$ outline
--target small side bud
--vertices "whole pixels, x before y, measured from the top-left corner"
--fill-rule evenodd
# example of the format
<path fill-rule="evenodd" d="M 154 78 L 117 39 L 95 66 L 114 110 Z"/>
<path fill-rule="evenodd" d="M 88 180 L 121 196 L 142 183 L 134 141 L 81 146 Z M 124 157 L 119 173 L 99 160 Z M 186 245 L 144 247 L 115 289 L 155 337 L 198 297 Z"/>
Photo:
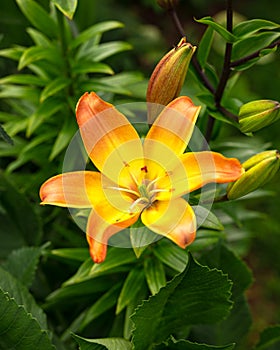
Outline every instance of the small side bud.
<path fill-rule="evenodd" d="M 280 156 L 279 151 L 275 150 L 265 151 L 255 155 L 247 160 L 242 164 L 245 170 L 245 172 L 238 180 L 233 183 L 230 183 L 227 188 L 227 197 L 231 200 L 236 199 L 242 197 L 251 192 L 261 187 L 272 179 L 279 169 L 280 167 Z"/>
<path fill-rule="evenodd" d="M 158 5 L 164 9 L 169 10 L 170 10 L 176 6 L 178 2 L 178 0 L 157 0 Z"/>
<path fill-rule="evenodd" d="M 196 48 L 189 43 L 185 42 L 187 38 L 183 37 L 177 46 L 167 53 L 160 61 L 155 68 L 150 78 L 147 90 L 146 98 L 149 103 L 148 110 L 148 122 L 152 123 L 161 110 L 161 105 L 165 106 L 179 95 L 185 79 L 191 58 Z"/>
<path fill-rule="evenodd" d="M 254 132 L 267 126 L 271 124 L 280 118 L 280 104 L 278 101 L 266 100 L 259 100 L 255 101 L 252 101 L 241 106 L 239 113 L 239 118 L 240 130 L 245 133 Z"/>

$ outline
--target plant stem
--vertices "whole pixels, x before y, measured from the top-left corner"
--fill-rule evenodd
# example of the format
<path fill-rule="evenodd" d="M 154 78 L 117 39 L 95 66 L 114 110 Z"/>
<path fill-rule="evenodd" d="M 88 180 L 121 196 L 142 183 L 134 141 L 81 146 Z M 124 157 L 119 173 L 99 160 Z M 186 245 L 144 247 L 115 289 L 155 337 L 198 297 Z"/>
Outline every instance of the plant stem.
<path fill-rule="evenodd" d="M 229 200 L 227 196 L 227 194 L 224 194 L 222 195 L 215 198 L 214 197 L 214 201 L 210 200 L 205 200 L 199 203 L 202 204 L 218 203 L 230 201 Z"/>
<path fill-rule="evenodd" d="M 214 94 L 215 93 L 215 89 L 209 80 L 207 76 L 201 68 L 196 56 L 193 56 L 192 58 L 192 62 L 194 67 L 202 80 L 202 81 L 205 86 L 210 92 Z M 172 19 L 174 24 L 181 36 L 186 36 L 182 25 L 175 9 L 176 8 L 173 8 L 168 11 L 168 12 Z"/>
<path fill-rule="evenodd" d="M 231 65 L 230 67 L 231 57 L 232 47 L 232 43 L 226 43 L 224 62 L 222 71 L 219 83 L 214 95 L 216 106 L 219 110 L 221 108 L 221 104 L 220 104 L 230 73 Z M 227 0 L 227 30 L 232 33 L 233 23 L 232 0 Z M 207 142 L 209 142 L 210 141 L 214 126 L 215 122 L 215 119 L 211 116 L 209 116 L 206 132 L 205 137 Z"/>
<path fill-rule="evenodd" d="M 64 70 L 66 78 L 70 78 L 73 82 L 71 70 L 71 66 L 68 57 L 68 47 L 65 32 L 65 30 L 64 15 L 57 9 L 56 14 L 57 12 L 58 25 L 60 34 L 61 50 L 62 54 L 65 64 L 65 70 Z M 68 87 L 67 94 L 68 96 L 72 96 L 74 95 L 72 82 Z"/>
<path fill-rule="evenodd" d="M 268 49 L 272 49 L 273 48 L 280 45 L 280 39 L 278 39 L 278 40 L 267 46 L 249 55 L 237 60 L 230 63 L 230 67 L 236 67 L 245 63 L 251 60 L 252 59 L 259 57 L 260 54 L 262 50 Z"/>
<path fill-rule="evenodd" d="M 168 10 L 168 12 L 171 17 L 176 28 L 182 37 L 186 36 L 182 25 L 175 9 L 176 8 L 171 8 L 173 9 Z"/>
<path fill-rule="evenodd" d="M 192 58 L 192 62 L 193 66 L 201 79 L 204 86 L 214 95 L 217 109 L 226 116 L 236 121 L 238 120 L 237 116 L 236 116 L 226 109 L 220 105 L 220 103 L 230 72 L 230 60 L 231 56 L 232 44 L 227 44 L 226 48 L 225 59 L 222 73 L 219 84 L 217 89 L 214 88 L 204 71 L 201 67 L 195 55 Z M 182 25 L 175 9 L 176 8 L 171 8 L 168 12 L 177 30 L 181 36 L 186 36 Z M 232 0 L 228 0 L 227 11 L 227 29 L 232 33 Z M 208 143 L 210 141 L 214 125 L 215 119 L 209 116 L 207 128 L 206 132 L 205 137 Z"/>

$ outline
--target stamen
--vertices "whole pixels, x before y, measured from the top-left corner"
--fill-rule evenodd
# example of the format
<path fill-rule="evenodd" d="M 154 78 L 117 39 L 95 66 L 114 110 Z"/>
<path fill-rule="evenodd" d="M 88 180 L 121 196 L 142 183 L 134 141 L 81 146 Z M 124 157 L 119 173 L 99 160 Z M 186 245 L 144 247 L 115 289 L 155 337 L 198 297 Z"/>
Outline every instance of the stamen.
<path fill-rule="evenodd" d="M 147 191 L 151 192 L 150 191 L 150 188 L 159 180 L 167 176 L 168 176 L 168 172 L 165 172 L 165 174 L 161 176 L 158 177 L 150 182 L 149 183 L 147 186 Z"/>
<path fill-rule="evenodd" d="M 135 207 L 141 202 L 147 202 L 142 204 L 144 204 L 144 207 L 146 203 L 146 206 L 151 204 L 150 200 L 147 198 L 139 197 L 141 198 L 139 198 L 133 202 L 129 208 L 130 211 L 132 212 Z"/>
<path fill-rule="evenodd" d="M 133 173 L 128 170 L 128 172 L 135 184 L 138 185 L 138 182 L 136 178 Z M 128 168 L 130 167 L 129 163 L 128 163 L 124 161 L 123 162 L 123 163 L 127 169 Z"/>
<path fill-rule="evenodd" d="M 118 191 L 130 193 L 138 197 L 139 195 L 140 194 L 135 191 L 130 189 L 120 187 L 110 186 L 108 187 L 103 188 L 105 189 L 109 189 L 118 190 Z"/>
<path fill-rule="evenodd" d="M 150 191 L 149 192 L 149 193 L 153 193 L 151 194 L 162 192 L 172 192 L 175 190 L 173 189 L 155 189 Z"/>

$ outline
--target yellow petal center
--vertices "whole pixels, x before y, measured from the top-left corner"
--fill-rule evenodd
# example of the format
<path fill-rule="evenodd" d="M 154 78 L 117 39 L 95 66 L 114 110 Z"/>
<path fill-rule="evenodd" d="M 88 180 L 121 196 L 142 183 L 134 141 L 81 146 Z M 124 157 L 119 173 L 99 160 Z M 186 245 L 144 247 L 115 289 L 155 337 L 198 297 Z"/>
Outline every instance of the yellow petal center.
<path fill-rule="evenodd" d="M 127 164 L 124 169 L 126 173 L 126 180 L 124 184 L 124 174 L 120 174 L 120 178 L 121 180 L 117 186 L 109 186 L 104 189 L 107 191 L 107 197 L 112 204 L 118 209 L 122 211 L 125 211 L 131 214 L 139 213 L 153 205 L 156 201 L 170 198 L 171 194 L 174 190 L 171 185 L 168 172 L 151 160 L 142 160 L 142 162 L 136 161 L 132 164 Z M 165 186 L 158 186 L 159 180 L 163 179 L 167 179 L 163 182 Z M 114 196 L 117 192 L 121 194 L 121 196 Z M 144 161 L 148 165 L 143 165 Z"/>

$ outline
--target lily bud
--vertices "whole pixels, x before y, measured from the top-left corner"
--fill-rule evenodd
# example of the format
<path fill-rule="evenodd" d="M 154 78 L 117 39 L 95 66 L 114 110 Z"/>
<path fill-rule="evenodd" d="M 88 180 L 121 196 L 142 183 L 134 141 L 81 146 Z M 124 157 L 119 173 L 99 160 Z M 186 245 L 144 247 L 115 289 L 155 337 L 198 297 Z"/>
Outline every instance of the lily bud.
<path fill-rule="evenodd" d="M 271 124 L 280 118 L 280 103 L 276 101 L 268 100 L 258 100 L 254 101 L 244 104 L 240 109 L 239 114 L 239 118 L 240 130 L 245 133 L 249 132 L 253 132 Z"/>
<path fill-rule="evenodd" d="M 186 76 L 189 64 L 193 54 L 196 48 L 189 43 L 185 42 L 187 38 L 183 37 L 177 46 L 167 53 L 160 61 L 155 68 L 150 78 L 147 90 L 146 100 L 150 103 L 148 107 L 148 122 L 151 124 L 160 112 L 163 105 L 165 106 L 179 95 Z"/>
<path fill-rule="evenodd" d="M 280 155 L 279 151 L 275 150 L 265 151 L 255 155 L 247 160 L 242 164 L 245 170 L 245 172 L 238 180 L 233 183 L 229 184 L 227 188 L 227 196 L 230 200 L 239 198 L 261 187 L 272 179 L 280 167 Z"/>
<path fill-rule="evenodd" d="M 169 10 L 173 8 L 177 5 L 178 1 L 179 0 L 157 0 L 158 5 L 164 9 Z"/>

